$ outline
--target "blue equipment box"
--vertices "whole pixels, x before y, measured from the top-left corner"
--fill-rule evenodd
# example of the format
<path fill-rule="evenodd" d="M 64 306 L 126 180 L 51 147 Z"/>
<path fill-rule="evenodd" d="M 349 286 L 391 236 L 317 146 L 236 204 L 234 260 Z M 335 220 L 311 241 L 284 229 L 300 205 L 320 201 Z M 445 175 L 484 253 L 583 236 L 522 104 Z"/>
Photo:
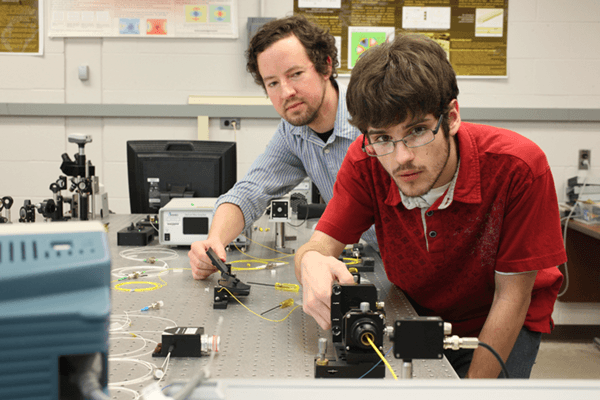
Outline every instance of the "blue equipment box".
<path fill-rule="evenodd" d="M 51 222 L 53 223 L 0 224 L 0 358 L 0 399 L 24 399 L 55 400 L 72 397 L 76 393 L 67 393 L 76 389 L 66 376 L 73 372 L 73 366 L 84 355 L 99 355 L 102 362 L 102 371 L 99 381 L 105 392 L 107 387 L 108 330 L 110 307 L 110 257 L 107 236 L 103 225 L 98 222 Z"/>

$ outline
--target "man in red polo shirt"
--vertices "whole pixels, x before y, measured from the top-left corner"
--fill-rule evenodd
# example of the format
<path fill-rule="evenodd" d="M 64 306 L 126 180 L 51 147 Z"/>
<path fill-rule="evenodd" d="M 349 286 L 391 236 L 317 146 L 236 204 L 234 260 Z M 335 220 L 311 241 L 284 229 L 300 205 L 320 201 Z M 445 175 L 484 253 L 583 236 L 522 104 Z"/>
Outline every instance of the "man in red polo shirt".
<path fill-rule="evenodd" d="M 462 336 L 475 336 L 495 349 L 507 363 L 511 377 L 528 378 L 537 354 L 542 333 L 552 330 L 551 315 L 563 277 L 556 266 L 567 261 L 563 246 L 555 187 L 547 159 L 539 147 L 519 134 L 503 129 L 461 121 L 456 77 L 444 51 L 437 43 L 423 36 L 398 36 L 394 42 L 372 48 L 363 55 L 352 72 L 347 97 L 351 121 L 363 134 L 350 147 L 337 177 L 333 196 L 310 241 L 299 249 L 296 256 L 296 274 L 303 287 L 303 308 L 325 329 L 330 328 L 330 299 L 332 282 L 352 283 L 352 278 L 344 264 L 336 259 L 346 244 L 356 242 L 364 231 L 374 224 L 386 273 L 390 281 L 401 288 L 421 315 L 436 315 L 453 324 L 453 333 Z M 487 349 L 448 351 L 446 355 L 461 377 L 478 378 L 496 378 L 500 372 L 499 364 Z"/>

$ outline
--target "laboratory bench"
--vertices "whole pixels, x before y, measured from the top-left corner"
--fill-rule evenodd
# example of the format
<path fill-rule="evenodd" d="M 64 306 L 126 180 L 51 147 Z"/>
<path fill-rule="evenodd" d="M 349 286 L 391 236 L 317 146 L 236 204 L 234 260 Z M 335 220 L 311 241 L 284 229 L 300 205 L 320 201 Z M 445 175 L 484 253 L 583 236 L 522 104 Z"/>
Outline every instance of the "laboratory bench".
<path fill-rule="evenodd" d="M 194 280 L 191 273 L 188 256 L 189 247 L 170 247 L 159 244 L 156 238 L 144 247 L 117 246 L 117 232 L 147 216 L 135 215 L 110 215 L 102 221 L 108 224 L 108 237 L 112 259 L 111 294 L 112 309 L 110 322 L 109 375 L 110 394 L 117 400 L 131 399 L 134 391 L 140 391 L 157 380 L 152 376 L 154 367 L 166 366 L 166 374 L 160 382 L 162 388 L 174 382 L 188 380 L 198 369 L 207 366 L 211 357 L 207 354 L 200 357 L 170 357 L 167 368 L 165 358 L 152 356 L 165 328 L 176 326 L 203 329 L 207 335 L 220 335 L 220 347 L 210 366 L 211 379 L 266 379 L 305 380 L 312 385 L 315 381 L 315 358 L 318 352 L 318 338 L 328 338 L 327 358 L 334 359 L 330 331 L 323 331 L 313 319 L 302 311 L 302 293 L 276 290 L 269 286 L 252 285 L 249 295 L 228 302 L 226 309 L 213 309 L 214 289 L 220 276 L 217 272 L 205 280 Z M 292 255 L 272 250 L 276 247 L 276 224 L 263 217 L 252 227 L 252 241 L 245 255 L 236 249 L 228 253 L 227 262 L 231 264 L 238 279 L 243 282 L 276 283 L 296 283 Z M 375 260 L 374 272 L 361 272 L 362 281 L 373 283 L 378 289 L 378 300 L 385 302 L 386 325 L 392 325 L 399 317 L 416 316 L 415 311 L 402 292 L 388 281 L 378 254 L 373 252 Z M 445 357 L 440 360 L 413 360 L 413 377 L 420 379 L 459 379 Z M 296 241 L 286 241 L 288 247 L 297 248 L 308 240 L 313 231 L 315 221 L 308 221 L 285 225 L 286 237 L 296 237 Z M 385 357 L 396 374 L 400 374 L 403 362 L 390 353 Z M 266 320 L 257 315 L 290 298 L 294 300 L 294 306 L 283 309 L 279 308 L 264 314 Z M 386 335 L 383 346 L 385 353 L 392 347 L 392 343 Z M 391 373 L 386 369 L 384 381 L 393 379 Z M 123 278 L 136 273 L 143 276 L 131 279 Z M 269 259 L 276 265 L 267 267 Z"/>

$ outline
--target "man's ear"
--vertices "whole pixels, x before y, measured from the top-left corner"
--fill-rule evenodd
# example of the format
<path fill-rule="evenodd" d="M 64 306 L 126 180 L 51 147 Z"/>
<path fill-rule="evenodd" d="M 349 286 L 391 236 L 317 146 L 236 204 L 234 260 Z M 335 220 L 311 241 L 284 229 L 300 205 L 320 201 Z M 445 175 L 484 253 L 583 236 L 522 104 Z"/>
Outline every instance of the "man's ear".
<path fill-rule="evenodd" d="M 328 66 L 327 71 L 327 72 L 324 76 L 326 79 L 327 81 L 331 77 L 333 69 L 332 64 L 332 60 L 330 56 L 327 56 L 327 60 L 326 61 Z"/>
<path fill-rule="evenodd" d="M 457 133 L 461 123 L 461 120 L 459 106 L 457 99 L 453 99 L 449 105 L 450 109 L 448 114 L 449 120 L 449 136 L 453 136 Z"/>

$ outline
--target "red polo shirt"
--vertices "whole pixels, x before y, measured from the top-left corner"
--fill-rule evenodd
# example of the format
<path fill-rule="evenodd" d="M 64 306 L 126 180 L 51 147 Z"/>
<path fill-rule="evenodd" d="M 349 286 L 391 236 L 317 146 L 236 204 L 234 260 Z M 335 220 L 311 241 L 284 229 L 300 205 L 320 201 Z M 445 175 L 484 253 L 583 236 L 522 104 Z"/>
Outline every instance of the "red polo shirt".
<path fill-rule="evenodd" d="M 457 134 L 459 154 L 461 160 L 452 202 L 446 209 L 437 209 L 444 195 L 425 213 L 427 232 L 425 232 L 420 209 L 407 210 L 402 203 L 398 187 L 376 158 L 367 156 L 361 149 L 362 136 L 352 143 L 337 176 L 333 197 L 316 228 L 343 243 L 354 243 L 374 223 L 387 277 L 410 297 L 420 315 L 436 315 L 453 324 L 453 333 L 462 336 L 478 336 L 492 305 L 495 283 L 495 271 L 512 273 L 538 270 L 525 325 L 529 330 L 548 333 L 551 329 L 551 315 L 563 277 L 556 266 L 567 261 L 563 244 L 556 193 L 550 168 L 544 153 L 537 145 L 519 134 L 504 129 L 463 122 Z"/>

